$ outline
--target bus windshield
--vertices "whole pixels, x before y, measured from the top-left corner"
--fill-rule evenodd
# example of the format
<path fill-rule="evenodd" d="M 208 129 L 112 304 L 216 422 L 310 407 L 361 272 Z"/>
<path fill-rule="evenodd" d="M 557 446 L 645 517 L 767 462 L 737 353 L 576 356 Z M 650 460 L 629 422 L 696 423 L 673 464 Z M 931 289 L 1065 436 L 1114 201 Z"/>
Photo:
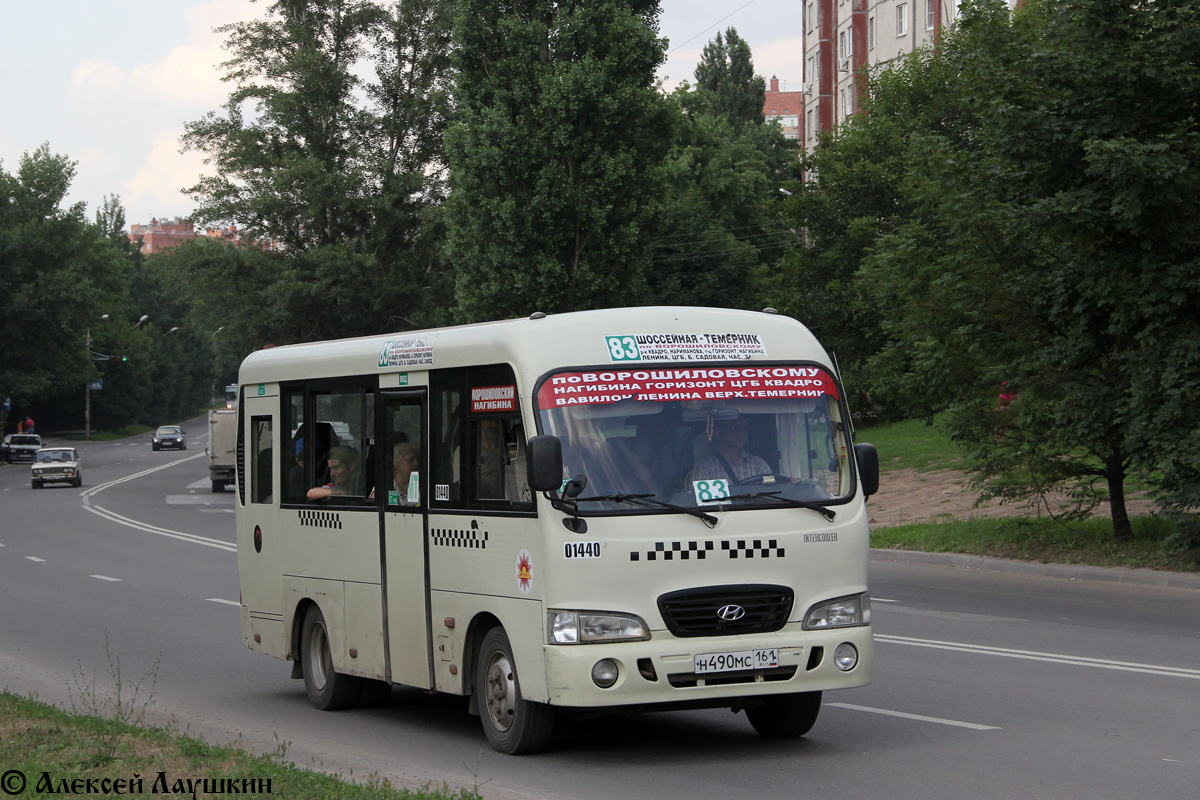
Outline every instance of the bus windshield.
<path fill-rule="evenodd" d="M 537 394 L 542 433 L 557 436 L 562 443 L 565 477 L 585 476 L 588 482 L 578 498 L 580 510 L 646 512 L 668 505 L 724 510 L 784 504 L 788 501 L 827 504 L 846 500 L 854 490 L 848 459 L 849 444 L 836 382 L 826 370 L 811 365 L 788 364 L 768 366 L 599 372 L 562 371 L 545 378 Z"/>

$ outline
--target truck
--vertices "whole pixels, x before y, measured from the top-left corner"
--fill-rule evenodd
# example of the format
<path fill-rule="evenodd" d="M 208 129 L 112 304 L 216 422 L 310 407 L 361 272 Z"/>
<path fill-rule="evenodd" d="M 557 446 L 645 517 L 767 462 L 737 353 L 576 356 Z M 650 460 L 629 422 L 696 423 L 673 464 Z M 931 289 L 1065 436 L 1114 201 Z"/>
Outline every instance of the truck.
<path fill-rule="evenodd" d="M 208 421 L 209 437 L 207 451 L 212 492 L 217 493 L 223 492 L 226 486 L 235 483 L 236 457 L 237 411 L 233 409 L 221 409 L 209 410 Z"/>

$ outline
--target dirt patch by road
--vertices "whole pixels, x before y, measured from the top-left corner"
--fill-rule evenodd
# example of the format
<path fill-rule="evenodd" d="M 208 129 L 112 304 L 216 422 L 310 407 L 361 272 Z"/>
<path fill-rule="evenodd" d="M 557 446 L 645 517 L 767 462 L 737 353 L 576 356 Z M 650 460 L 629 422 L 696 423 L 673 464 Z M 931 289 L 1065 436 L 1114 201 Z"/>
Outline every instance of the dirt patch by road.
<path fill-rule="evenodd" d="M 921 522 L 1035 516 L 1039 514 L 1039 509 L 1027 503 L 1000 503 L 993 501 L 976 507 L 978 493 L 966 488 L 966 475 L 961 471 L 951 469 L 925 472 L 914 469 L 887 471 L 880 476 L 880 492 L 870 497 L 867 505 L 872 526 L 880 527 Z M 1153 502 L 1142 498 L 1127 501 L 1130 516 L 1148 513 L 1153 509 Z M 1110 512 L 1109 503 L 1103 503 L 1094 512 L 1094 516 L 1108 516 Z"/>

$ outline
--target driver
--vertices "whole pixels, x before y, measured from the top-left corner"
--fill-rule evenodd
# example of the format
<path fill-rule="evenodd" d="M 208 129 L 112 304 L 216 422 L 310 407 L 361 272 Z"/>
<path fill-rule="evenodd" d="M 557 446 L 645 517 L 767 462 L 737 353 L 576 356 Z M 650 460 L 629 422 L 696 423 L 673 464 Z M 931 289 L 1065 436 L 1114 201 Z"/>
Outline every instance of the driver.
<path fill-rule="evenodd" d="M 772 469 L 764 459 L 746 451 L 748 436 L 748 422 L 743 416 L 730 420 L 718 420 L 714 422 L 709 455 L 698 462 L 688 476 L 688 481 L 702 480 L 725 479 L 733 483 L 744 482 L 753 477 L 772 474 Z"/>

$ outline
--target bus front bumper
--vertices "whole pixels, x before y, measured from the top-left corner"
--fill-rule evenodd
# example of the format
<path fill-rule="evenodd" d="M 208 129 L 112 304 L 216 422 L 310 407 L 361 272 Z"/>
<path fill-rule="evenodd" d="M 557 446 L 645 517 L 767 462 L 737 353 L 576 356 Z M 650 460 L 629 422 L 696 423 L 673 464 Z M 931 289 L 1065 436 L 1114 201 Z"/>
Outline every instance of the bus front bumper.
<path fill-rule="evenodd" d="M 851 688 L 870 683 L 874 656 L 872 627 L 862 626 L 828 630 L 742 636 L 678 638 L 659 630 L 648 641 L 577 645 L 545 645 L 548 702 L 555 706 L 590 707 L 691 703 L 720 705 L 721 699 Z M 776 651 L 777 663 L 762 669 L 738 668 L 740 656 Z M 851 646 L 858 659 L 851 669 L 840 669 L 834 656 L 843 643 Z M 704 661 L 730 667 L 717 672 L 697 672 L 696 656 L 706 656 Z M 605 683 L 615 667 L 615 680 L 610 686 L 602 687 L 593 676 L 599 675 Z"/>

